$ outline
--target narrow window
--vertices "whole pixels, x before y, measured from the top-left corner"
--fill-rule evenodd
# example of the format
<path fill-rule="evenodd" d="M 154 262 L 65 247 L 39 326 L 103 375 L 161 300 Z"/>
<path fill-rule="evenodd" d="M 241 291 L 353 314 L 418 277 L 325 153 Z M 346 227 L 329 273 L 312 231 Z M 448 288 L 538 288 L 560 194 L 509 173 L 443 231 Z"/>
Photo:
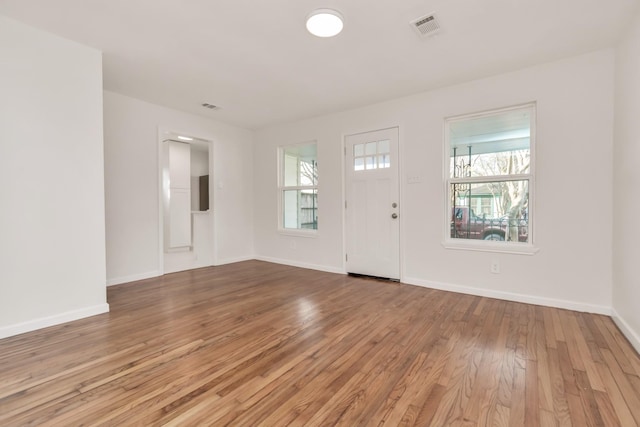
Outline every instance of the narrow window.
<path fill-rule="evenodd" d="M 317 188 L 318 180 L 317 147 L 315 142 L 280 147 L 279 152 L 280 175 L 279 179 L 280 205 L 280 229 L 289 230 L 318 230 L 318 192 Z"/>
<path fill-rule="evenodd" d="M 504 242 L 506 248 L 510 244 L 522 245 L 531 244 L 531 235 L 533 216 L 532 210 L 534 137 L 535 133 L 535 103 L 529 105 L 446 119 L 445 124 L 447 209 L 446 234 L 448 242 L 459 242 L 472 240 L 483 241 Z"/>

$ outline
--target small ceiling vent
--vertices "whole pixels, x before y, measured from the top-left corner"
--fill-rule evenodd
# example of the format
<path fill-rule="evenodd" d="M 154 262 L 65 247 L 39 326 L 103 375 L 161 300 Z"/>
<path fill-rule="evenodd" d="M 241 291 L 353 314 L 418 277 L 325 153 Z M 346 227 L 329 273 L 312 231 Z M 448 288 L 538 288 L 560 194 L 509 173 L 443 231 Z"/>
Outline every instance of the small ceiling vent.
<path fill-rule="evenodd" d="M 422 37 L 430 36 L 436 33 L 440 30 L 440 25 L 434 13 L 421 17 L 415 20 L 410 23 L 412 27 L 416 30 L 418 34 Z"/>
<path fill-rule="evenodd" d="M 208 109 L 215 110 L 219 109 L 220 107 L 217 106 L 212 104 L 206 103 L 201 103 L 202 107 L 204 107 Z"/>

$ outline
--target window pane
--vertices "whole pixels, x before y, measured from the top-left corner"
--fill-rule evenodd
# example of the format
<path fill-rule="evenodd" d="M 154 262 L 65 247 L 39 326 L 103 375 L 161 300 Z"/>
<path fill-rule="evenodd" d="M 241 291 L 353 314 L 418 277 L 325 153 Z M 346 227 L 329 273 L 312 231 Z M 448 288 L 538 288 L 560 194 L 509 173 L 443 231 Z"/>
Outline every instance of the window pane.
<path fill-rule="evenodd" d="M 284 220 L 283 224 L 284 228 L 297 229 L 298 227 L 298 196 L 299 190 L 288 190 L 284 191 L 283 198 L 283 212 Z"/>
<path fill-rule="evenodd" d="M 528 180 L 519 180 L 515 181 L 493 182 L 466 184 L 450 184 L 450 195 L 452 202 L 451 225 L 451 238 L 494 240 L 518 242 L 529 242 L 529 236 L 529 195 Z"/>
<path fill-rule="evenodd" d="M 283 190 L 283 227 L 287 229 L 317 229 L 317 210 L 318 206 L 317 199 L 317 190 Z"/>
<path fill-rule="evenodd" d="M 378 155 L 378 167 L 381 168 L 389 168 L 390 166 L 390 157 L 388 154 Z"/>
<path fill-rule="evenodd" d="M 285 147 L 283 150 L 283 180 L 284 186 L 312 186 L 317 184 L 317 152 L 316 143 L 308 144 Z"/>
<path fill-rule="evenodd" d="M 285 152 L 283 161 L 284 165 L 284 186 L 298 186 L 298 160 L 297 156 L 289 155 Z"/>
<path fill-rule="evenodd" d="M 370 142 L 366 144 L 365 150 L 365 154 L 370 155 L 376 154 L 377 146 L 377 142 Z"/>
<path fill-rule="evenodd" d="M 384 141 L 379 141 L 378 146 L 378 153 L 382 154 L 391 152 L 390 151 L 390 141 L 388 140 L 382 140 Z"/>
<path fill-rule="evenodd" d="M 354 161 L 354 169 L 355 171 L 359 171 L 364 170 L 364 159 L 362 158 L 355 158 Z"/>
<path fill-rule="evenodd" d="M 363 156 L 364 154 L 364 144 L 355 144 L 354 147 L 354 157 Z"/>
<path fill-rule="evenodd" d="M 365 158 L 365 163 L 367 171 L 368 170 L 372 169 L 376 169 L 376 165 L 375 158 L 374 156 L 369 156 Z"/>
<path fill-rule="evenodd" d="M 317 163 L 314 159 L 307 161 L 301 160 L 299 164 L 300 184 L 298 185 L 307 186 L 313 186 L 317 184 Z"/>
<path fill-rule="evenodd" d="M 493 115 L 463 120 L 454 121 L 449 124 L 449 137 L 451 162 L 450 177 L 454 178 L 519 174 L 529 174 L 530 160 L 531 113 L 528 108 L 501 112 Z"/>

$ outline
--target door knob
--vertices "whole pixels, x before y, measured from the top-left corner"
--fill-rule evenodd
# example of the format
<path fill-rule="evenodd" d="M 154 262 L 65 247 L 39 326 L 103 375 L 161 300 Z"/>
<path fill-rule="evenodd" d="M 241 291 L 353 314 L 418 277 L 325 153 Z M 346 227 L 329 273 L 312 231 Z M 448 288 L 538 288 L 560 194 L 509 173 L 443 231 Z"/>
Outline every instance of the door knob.
<path fill-rule="evenodd" d="M 399 216 L 395 213 L 392 213 L 391 217 L 394 219 L 395 219 Z"/>

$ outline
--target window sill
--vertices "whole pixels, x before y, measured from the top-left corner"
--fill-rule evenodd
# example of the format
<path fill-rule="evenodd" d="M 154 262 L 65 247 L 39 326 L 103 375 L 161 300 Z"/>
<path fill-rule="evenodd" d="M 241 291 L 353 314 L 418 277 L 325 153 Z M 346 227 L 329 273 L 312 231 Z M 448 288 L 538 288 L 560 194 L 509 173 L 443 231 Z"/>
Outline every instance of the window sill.
<path fill-rule="evenodd" d="M 315 238 L 319 235 L 317 230 L 297 229 L 281 229 L 283 228 L 277 230 L 280 235 L 295 237 L 311 238 Z"/>
<path fill-rule="evenodd" d="M 499 244 L 482 241 L 468 241 L 458 242 L 447 240 L 442 242 L 442 246 L 447 249 L 485 252 L 500 253 L 523 255 L 534 255 L 539 252 L 540 248 L 528 244 L 510 243 L 499 243 Z"/>

